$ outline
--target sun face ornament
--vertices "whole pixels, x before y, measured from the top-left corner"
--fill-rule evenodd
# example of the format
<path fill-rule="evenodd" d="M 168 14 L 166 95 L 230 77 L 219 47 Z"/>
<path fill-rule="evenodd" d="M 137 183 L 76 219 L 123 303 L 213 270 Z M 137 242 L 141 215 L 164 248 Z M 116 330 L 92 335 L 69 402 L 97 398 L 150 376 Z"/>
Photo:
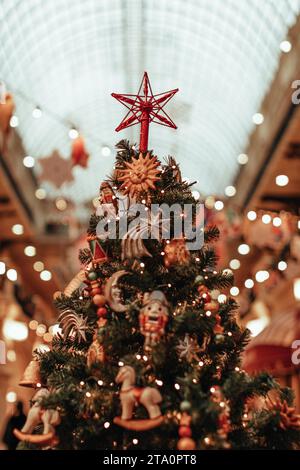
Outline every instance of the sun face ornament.
<path fill-rule="evenodd" d="M 160 164 L 156 157 L 147 152 L 148 153 L 144 156 L 141 152 L 138 158 L 133 158 L 131 162 L 125 162 L 125 168 L 119 171 L 119 176 L 118 178 L 122 183 L 119 190 L 124 194 L 134 198 L 147 193 L 151 189 L 155 189 L 155 184 L 160 178 L 160 170 L 159 168 Z"/>

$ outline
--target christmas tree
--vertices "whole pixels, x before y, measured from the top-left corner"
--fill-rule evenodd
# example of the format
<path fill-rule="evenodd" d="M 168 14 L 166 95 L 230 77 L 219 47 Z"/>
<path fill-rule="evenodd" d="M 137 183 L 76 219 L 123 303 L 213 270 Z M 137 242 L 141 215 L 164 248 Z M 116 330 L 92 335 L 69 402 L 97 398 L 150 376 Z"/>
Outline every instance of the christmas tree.
<path fill-rule="evenodd" d="M 79 257 L 83 267 L 62 293 L 54 294 L 61 332 L 54 336 L 50 351 L 41 353 L 37 351 L 20 384 L 35 387 L 36 391 L 26 424 L 21 431 L 15 430 L 22 449 L 177 449 L 181 450 L 210 449 L 295 449 L 300 439 L 300 419 L 292 405 L 293 397 L 290 389 L 283 388 L 267 373 L 251 377 L 240 368 L 241 354 L 249 339 L 249 332 L 238 325 L 236 301 L 223 295 L 233 282 L 231 273 L 216 270 L 217 260 L 213 245 L 220 233 L 217 228 L 209 225 L 203 229 L 203 246 L 189 250 L 186 236 L 177 234 L 174 226 L 185 217 L 184 209 L 188 206 L 194 208 L 198 205 L 191 192 L 192 185 L 182 179 L 179 166 L 172 156 L 161 162 L 148 148 L 148 128 L 151 121 L 171 127 L 177 127 L 162 108 L 177 90 L 154 96 L 146 73 L 138 95 L 112 95 L 130 109 L 117 130 L 141 122 L 141 139 L 139 149 L 124 140 L 117 144 L 117 153 L 113 174 L 100 185 L 99 209 L 91 217 L 87 234 L 88 248 L 81 250 Z M 166 239 L 163 235 L 161 213 L 151 216 L 151 206 L 179 204 L 182 211 L 178 218 L 171 213 L 168 221 L 171 231 Z M 143 217 L 120 236 L 121 222 L 124 218 L 131 223 L 135 218 L 131 209 L 136 203 L 144 209 Z M 199 223 L 194 210 L 192 221 L 194 229 Z M 119 236 L 108 236 L 113 226 Z"/>

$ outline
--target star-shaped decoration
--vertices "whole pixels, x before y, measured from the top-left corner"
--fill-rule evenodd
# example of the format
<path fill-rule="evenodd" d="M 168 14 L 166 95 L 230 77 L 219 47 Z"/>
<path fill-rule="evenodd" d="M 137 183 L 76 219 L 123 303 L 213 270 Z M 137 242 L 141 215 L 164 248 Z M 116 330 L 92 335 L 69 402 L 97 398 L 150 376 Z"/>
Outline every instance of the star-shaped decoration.
<path fill-rule="evenodd" d="M 187 334 L 186 334 L 184 338 L 180 340 L 176 348 L 177 354 L 178 352 L 179 359 L 184 359 L 191 363 L 192 360 L 196 360 L 199 361 L 199 357 L 198 354 L 200 353 L 201 349 L 197 341 L 197 338 L 191 336 Z"/>
<path fill-rule="evenodd" d="M 163 109 L 168 102 L 177 92 L 179 88 L 158 94 L 153 94 L 149 78 L 147 72 L 145 72 L 139 89 L 137 95 L 127 94 L 122 94 L 112 93 L 112 96 L 125 106 L 129 111 L 116 129 L 117 132 L 121 130 L 139 123 L 141 123 L 140 142 L 140 152 L 146 152 L 148 148 L 148 140 L 149 126 L 150 122 L 154 122 L 158 124 L 176 129 L 177 127 L 168 114 Z"/>
<path fill-rule="evenodd" d="M 57 150 L 54 150 L 50 156 L 39 160 L 39 163 L 42 168 L 42 171 L 39 177 L 40 181 L 47 181 L 53 184 L 56 188 L 60 188 L 64 183 L 68 182 L 72 182 L 74 179 L 72 171 L 73 164 L 71 160 L 67 160 L 61 157 L 61 156 Z"/>

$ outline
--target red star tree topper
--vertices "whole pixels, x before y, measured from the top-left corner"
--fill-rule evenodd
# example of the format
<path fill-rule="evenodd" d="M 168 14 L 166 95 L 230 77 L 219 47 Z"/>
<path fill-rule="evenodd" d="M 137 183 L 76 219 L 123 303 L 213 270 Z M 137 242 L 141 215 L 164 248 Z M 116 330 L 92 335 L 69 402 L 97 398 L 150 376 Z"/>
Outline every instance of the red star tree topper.
<path fill-rule="evenodd" d="M 116 129 L 117 132 L 128 127 L 130 127 L 138 123 L 141 123 L 140 136 L 140 152 L 147 152 L 148 148 L 148 142 L 149 126 L 150 122 L 154 122 L 158 124 L 176 129 L 177 127 L 173 121 L 163 109 L 170 99 L 174 96 L 178 89 L 171 90 L 166 92 L 154 95 L 153 94 L 149 78 L 147 72 L 144 72 L 143 78 L 139 89 L 137 95 L 127 94 L 122 94 L 112 93 L 112 96 L 125 106 L 129 111 Z"/>

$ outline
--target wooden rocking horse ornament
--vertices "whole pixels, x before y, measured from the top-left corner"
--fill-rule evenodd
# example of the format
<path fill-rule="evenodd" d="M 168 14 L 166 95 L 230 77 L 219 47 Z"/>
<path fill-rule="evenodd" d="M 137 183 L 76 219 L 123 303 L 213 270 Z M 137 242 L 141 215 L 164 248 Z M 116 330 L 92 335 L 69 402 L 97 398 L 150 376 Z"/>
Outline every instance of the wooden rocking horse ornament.
<path fill-rule="evenodd" d="M 49 445 L 52 447 L 58 444 L 58 439 L 55 432 L 55 427 L 60 424 L 60 416 L 58 411 L 54 409 L 43 409 L 40 403 L 42 399 L 48 396 L 50 392 L 45 388 L 40 388 L 34 396 L 32 400 L 33 404 L 29 411 L 25 424 L 21 430 L 15 429 L 13 431 L 14 435 L 21 441 L 29 442 L 41 446 Z M 43 423 L 43 434 L 32 434 L 36 426 L 41 423 Z"/>
<path fill-rule="evenodd" d="M 138 431 L 146 431 L 161 425 L 164 419 L 161 413 L 159 405 L 162 401 L 162 397 L 160 393 L 156 388 L 150 387 L 139 388 L 135 386 L 135 380 L 136 376 L 135 371 L 132 366 L 126 365 L 121 367 L 115 379 L 116 383 L 121 383 L 120 397 L 122 409 L 122 416 L 114 418 L 114 423 L 126 429 Z M 134 407 L 140 404 L 146 408 L 150 419 L 144 419 L 140 420 L 132 418 Z"/>

